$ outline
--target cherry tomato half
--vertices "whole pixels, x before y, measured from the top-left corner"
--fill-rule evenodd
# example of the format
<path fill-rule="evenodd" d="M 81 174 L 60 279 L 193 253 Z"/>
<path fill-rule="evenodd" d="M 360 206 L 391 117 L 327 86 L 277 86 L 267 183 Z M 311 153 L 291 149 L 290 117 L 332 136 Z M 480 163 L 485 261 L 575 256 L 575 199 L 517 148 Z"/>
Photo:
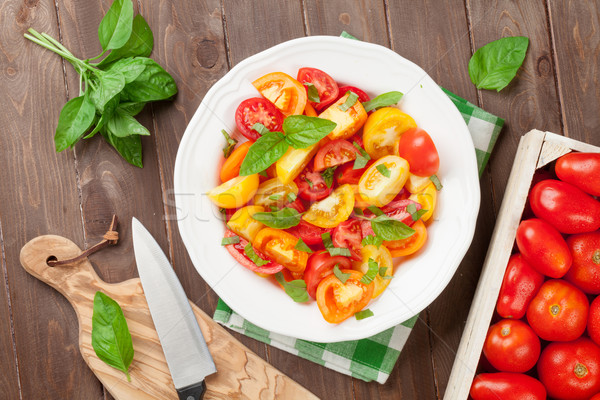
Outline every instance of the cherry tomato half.
<path fill-rule="evenodd" d="M 256 141 L 261 135 L 251 127 L 256 123 L 261 123 L 271 131 L 281 131 L 284 117 L 282 113 L 272 104 L 268 100 L 261 98 L 251 98 L 241 102 L 235 113 L 235 119 L 238 130 L 250 141 Z"/>
<path fill-rule="evenodd" d="M 314 171 L 320 171 L 352 161 L 356 159 L 358 151 L 349 141 L 342 139 L 337 139 L 329 142 L 319 149 L 314 158 Z"/>
<path fill-rule="evenodd" d="M 350 274 L 345 283 L 342 283 L 339 278 L 332 274 L 324 278 L 318 285 L 316 295 L 318 307 L 326 321 L 330 323 L 339 323 L 345 320 L 364 308 L 368 304 L 372 297 L 374 287 L 373 283 L 366 285 L 360 281 L 364 275 L 360 272 L 350 269 L 341 269 L 342 273 Z"/>
<path fill-rule="evenodd" d="M 310 255 L 308 259 L 307 266 L 304 273 L 304 279 L 307 285 L 307 293 L 314 299 L 316 299 L 316 293 L 318 285 L 324 278 L 332 273 L 335 266 L 338 265 L 339 269 L 351 269 L 351 261 L 348 257 L 342 256 L 331 256 L 327 250 L 320 250 Z"/>
<path fill-rule="evenodd" d="M 408 130 L 417 126 L 413 118 L 394 107 L 385 107 L 376 111 L 368 117 L 363 129 L 363 138 L 366 152 L 375 160 L 387 155 L 398 155 L 398 145 L 400 137 Z"/>
<path fill-rule="evenodd" d="M 600 153 L 569 153 L 559 158 L 556 163 L 555 168 L 555 172 L 558 178 L 563 181 L 574 185 L 589 194 L 596 196 L 600 196 Z"/>
<path fill-rule="evenodd" d="M 409 172 L 409 165 L 407 161 L 397 156 L 389 155 L 379 159 L 367 169 L 361 177 L 359 183 L 359 193 L 362 198 L 370 204 L 380 207 L 387 204 L 394 199 L 401 190 L 408 178 Z M 383 170 L 387 175 L 386 177 L 382 172 Z"/>
<path fill-rule="evenodd" d="M 303 220 L 301 220 L 299 224 L 293 227 L 286 230 L 290 233 L 300 238 L 308 245 L 317 245 L 322 243 L 322 234 L 331 231 L 331 229 L 325 229 L 309 223 Z"/>
<path fill-rule="evenodd" d="M 360 221 L 353 219 L 348 219 L 348 220 L 341 222 L 338 226 L 333 229 L 332 236 L 332 242 L 337 247 L 348 248 L 352 254 L 351 257 L 354 260 L 361 260 L 361 249 L 362 233 Z"/>
<path fill-rule="evenodd" d="M 303 272 L 306 267 L 308 256 L 306 252 L 295 249 L 295 247 L 298 242 L 298 238 L 287 232 L 282 230 L 267 227 L 260 230 L 255 237 L 253 245 L 270 259 L 280 263 L 292 272 Z"/>
<path fill-rule="evenodd" d="M 566 238 L 566 242 L 570 249 L 573 256 L 573 262 L 571 267 L 564 278 L 588 294 L 600 294 L 600 231 L 572 235 Z"/>
<path fill-rule="evenodd" d="M 240 236 L 240 242 L 235 244 L 226 245 L 225 247 L 235 260 L 244 267 L 254 272 L 258 273 L 271 275 L 280 271 L 284 268 L 281 264 L 271 261 L 267 264 L 259 267 L 251 260 L 246 256 L 244 249 L 248 242 L 247 240 Z M 237 235 L 230 230 L 226 230 L 224 237 L 232 237 Z M 264 259 L 268 258 L 256 249 L 254 249 L 258 256 Z"/>
<path fill-rule="evenodd" d="M 338 86 L 334 79 L 325 72 L 315 68 L 304 67 L 299 69 L 297 79 L 301 84 L 309 83 L 313 84 L 318 91 L 319 99 L 319 103 L 310 101 L 309 102 L 317 112 L 322 111 L 337 99 L 339 91 Z"/>
<path fill-rule="evenodd" d="M 524 374 L 514 373 L 499 372 L 497 373 L 482 373 L 476 376 L 470 390 L 470 396 L 475 400 L 546 400 L 546 390 L 543 384 L 534 378 Z"/>
<path fill-rule="evenodd" d="M 398 155 L 407 160 L 410 166 L 410 172 L 415 175 L 424 177 L 428 177 L 436 174 L 439 168 L 439 156 L 437 150 L 433 141 L 429 135 L 425 130 L 418 128 L 413 128 L 404 132 L 400 137 L 398 145 Z"/>
<path fill-rule="evenodd" d="M 540 355 L 541 349 L 541 344 L 539 338 L 529 326 L 520 320 L 504 319 L 493 325 L 489 329 L 483 347 L 483 353 L 492 366 L 498 370 L 504 372 L 514 372 L 523 373 L 534 367 Z"/>
<path fill-rule="evenodd" d="M 334 228 L 344 221 L 348 219 L 353 210 L 355 201 L 353 188 L 349 185 L 342 185 L 335 189 L 329 196 L 322 200 L 312 204 L 307 212 L 302 218 L 308 222 L 323 228 Z"/>
<path fill-rule="evenodd" d="M 427 229 L 423 221 L 419 219 L 412 226 L 416 233 L 405 239 L 383 242 L 388 249 L 393 257 L 398 257 L 407 256 L 415 253 L 422 248 L 427 240 Z"/>
<path fill-rule="evenodd" d="M 298 196 L 302 199 L 311 202 L 322 200 L 328 196 L 333 190 L 333 185 L 328 187 L 320 172 L 314 172 L 309 165 L 298 175 L 294 181 L 298 188 Z"/>
<path fill-rule="evenodd" d="M 498 314 L 504 318 L 508 318 L 521 319 L 526 313 L 530 303 L 541 287 L 544 281 L 544 276 L 538 272 L 526 262 L 520 254 L 515 254 L 510 257 L 500 290 L 496 308 Z"/>
<path fill-rule="evenodd" d="M 285 116 L 294 115 L 301 115 L 304 111 L 307 100 L 307 95 L 305 87 L 295 79 L 288 75 L 282 72 L 273 72 L 259 78 L 252 82 L 253 86 L 267 99 L 277 107 Z"/>

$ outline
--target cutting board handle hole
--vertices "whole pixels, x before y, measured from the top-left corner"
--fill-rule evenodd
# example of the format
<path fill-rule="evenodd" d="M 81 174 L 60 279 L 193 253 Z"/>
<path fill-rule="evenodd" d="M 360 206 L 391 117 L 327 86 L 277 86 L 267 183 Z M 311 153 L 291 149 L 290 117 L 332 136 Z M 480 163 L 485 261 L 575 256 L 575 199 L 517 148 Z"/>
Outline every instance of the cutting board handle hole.
<path fill-rule="evenodd" d="M 58 260 L 56 256 L 52 255 L 48 257 L 47 256 L 46 263 L 49 267 L 54 267 L 48 263 L 52 261 L 56 261 Z"/>

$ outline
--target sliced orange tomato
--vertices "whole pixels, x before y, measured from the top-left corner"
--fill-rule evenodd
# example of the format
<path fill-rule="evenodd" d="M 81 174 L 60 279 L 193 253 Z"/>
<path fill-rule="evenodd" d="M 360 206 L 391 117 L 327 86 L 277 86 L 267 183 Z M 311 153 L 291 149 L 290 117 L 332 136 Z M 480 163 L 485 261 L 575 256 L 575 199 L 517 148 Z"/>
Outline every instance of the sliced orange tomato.
<path fill-rule="evenodd" d="M 304 115 L 312 117 L 317 117 L 318 115 L 316 111 L 312 105 L 311 106 L 310 102 L 307 102 L 307 103 L 304 110 Z"/>
<path fill-rule="evenodd" d="M 307 102 L 307 94 L 306 90 L 302 84 L 287 74 L 280 72 L 274 72 L 263 76 L 252 82 L 253 86 L 267 99 L 277 107 L 285 116 L 294 115 L 301 115 L 305 109 Z"/>
<path fill-rule="evenodd" d="M 253 242 L 256 235 L 260 230 L 264 228 L 264 224 L 252 218 L 252 215 L 258 212 L 264 212 L 265 208 L 259 205 L 252 205 L 238 209 L 231 217 L 227 223 L 227 225 L 231 231 L 251 242 Z"/>
<path fill-rule="evenodd" d="M 329 275 L 322 280 L 318 286 L 316 294 L 318 308 L 327 322 L 332 323 L 339 323 L 345 320 L 364 308 L 368 304 L 372 297 L 374 289 L 373 283 L 366 285 L 360 281 L 363 275 L 362 273 L 354 270 L 346 269 L 342 269 L 342 273 L 351 274 L 344 284 L 334 275 Z"/>
<path fill-rule="evenodd" d="M 333 131 L 329 133 L 328 137 L 331 139 L 348 139 L 362 127 L 367 119 L 367 113 L 359 100 L 356 101 L 353 106 L 344 111 L 343 111 L 338 107 L 344 103 L 350 94 L 346 94 L 339 99 L 322 112 L 319 117 L 333 121 L 337 124 Z"/>
<path fill-rule="evenodd" d="M 363 200 L 378 207 L 388 204 L 400 192 L 408 178 L 409 174 L 409 166 L 408 162 L 400 157 L 392 155 L 388 155 L 379 159 L 364 172 L 359 181 L 359 193 Z M 389 177 L 383 174 L 380 169 L 389 173 Z"/>
<path fill-rule="evenodd" d="M 354 190 L 351 185 L 347 184 L 339 186 L 329 196 L 322 200 L 312 204 L 306 214 L 302 217 L 305 221 L 322 228 L 334 228 L 342 222 L 348 219 L 354 208 L 355 198 Z"/>
<path fill-rule="evenodd" d="M 429 210 L 421 216 L 421 220 L 425 222 L 429 220 L 433 214 L 436 206 L 437 200 L 437 191 L 434 184 L 431 182 L 420 192 L 414 193 L 410 195 L 409 199 L 417 202 L 421 205 L 423 210 Z"/>
<path fill-rule="evenodd" d="M 405 184 L 405 188 L 411 193 L 417 193 L 423 191 L 428 185 L 432 183 L 429 177 L 423 177 L 415 175 L 416 174 L 409 173 L 409 176 Z"/>
<path fill-rule="evenodd" d="M 286 184 L 294 180 L 308 164 L 319 148 L 319 142 L 313 145 L 303 149 L 296 149 L 290 146 L 286 153 L 276 162 L 276 175 L 283 184 Z"/>
<path fill-rule="evenodd" d="M 378 263 L 379 268 L 386 268 L 384 276 L 389 277 L 384 279 L 378 272 L 373 281 L 374 289 L 372 297 L 375 298 L 379 296 L 386 289 L 390 282 L 393 274 L 393 264 L 392 255 L 385 245 L 381 245 L 378 247 L 374 245 L 366 245 L 361 248 L 361 253 L 362 261 L 353 261 L 353 268 L 365 274 L 368 272 L 369 266 L 369 258 Z"/>
<path fill-rule="evenodd" d="M 260 184 L 253 200 L 253 204 L 269 208 L 275 206 L 281 207 L 289 202 L 288 194 L 298 195 L 298 186 L 293 181 L 286 184 L 283 184 L 278 178 L 274 178 L 265 181 Z"/>
<path fill-rule="evenodd" d="M 418 219 L 411 227 L 416 231 L 413 235 L 405 239 L 384 242 L 385 247 L 386 246 L 393 257 L 407 256 L 416 252 L 422 248 L 427 239 L 427 229 L 422 219 Z"/>
<path fill-rule="evenodd" d="M 287 268 L 292 272 L 303 272 L 306 267 L 308 257 L 308 253 L 295 249 L 296 244 L 298 243 L 299 239 L 293 235 L 285 231 L 268 227 L 260 230 L 254 239 L 253 246 L 261 252 L 265 254 L 268 258 L 282 265 Z"/>
<path fill-rule="evenodd" d="M 229 156 L 225 161 L 222 167 L 220 172 L 220 176 L 221 182 L 225 182 L 239 175 L 239 171 L 242 163 L 249 149 L 253 142 L 247 141 L 238 146 Z"/>
<path fill-rule="evenodd" d="M 387 155 L 398 155 L 398 146 L 401 134 L 409 129 L 417 126 L 413 118 L 394 107 L 385 107 L 376 111 L 368 117 L 363 130 L 363 139 L 366 151 L 372 159 L 377 159 Z"/>
<path fill-rule="evenodd" d="M 242 176 L 238 176 L 227 181 L 209 191 L 207 194 L 211 201 L 218 206 L 227 209 L 238 208 L 244 205 L 253 197 L 257 190 L 259 185 L 259 174 L 252 174 L 254 175 Z"/>

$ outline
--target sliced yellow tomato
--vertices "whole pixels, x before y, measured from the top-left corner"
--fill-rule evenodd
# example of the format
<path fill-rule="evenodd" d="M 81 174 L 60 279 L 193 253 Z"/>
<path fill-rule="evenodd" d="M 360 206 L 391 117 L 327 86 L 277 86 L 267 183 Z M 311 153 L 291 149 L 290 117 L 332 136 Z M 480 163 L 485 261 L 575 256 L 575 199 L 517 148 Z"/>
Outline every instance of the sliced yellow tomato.
<path fill-rule="evenodd" d="M 392 155 L 381 157 L 364 172 L 359 181 L 359 194 L 363 200 L 375 206 L 380 207 L 388 203 L 393 200 L 403 187 L 409 176 L 409 165 L 407 161 L 400 157 Z M 389 177 L 385 176 L 380 169 L 389 174 Z"/>
<path fill-rule="evenodd" d="M 285 231 L 267 227 L 259 231 L 254 240 L 253 245 L 255 248 L 263 253 L 270 259 L 284 266 L 293 272 L 303 272 L 306 267 L 308 257 L 308 253 L 295 249 L 295 247 L 299 240 L 297 237 Z"/>
<path fill-rule="evenodd" d="M 207 194 L 213 203 L 220 207 L 228 209 L 234 208 L 238 208 L 244 205 L 253 197 L 257 190 L 259 185 L 259 174 L 252 174 L 254 175 L 242 176 L 238 176 L 225 182 L 209 191 Z"/>
<path fill-rule="evenodd" d="M 429 177 L 423 177 L 419 176 L 409 173 L 409 176 L 405 184 L 405 188 L 411 193 L 417 193 L 423 191 L 428 185 L 432 183 Z"/>
<path fill-rule="evenodd" d="M 312 105 L 308 102 L 307 101 L 304 111 L 304 115 L 313 117 L 317 117 L 318 115 L 316 111 Z"/>
<path fill-rule="evenodd" d="M 335 189 L 329 196 L 322 200 L 312 204 L 306 214 L 302 217 L 305 221 L 322 228 L 334 228 L 342 222 L 348 219 L 353 210 L 355 202 L 355 197 L 354 190 L 350 184 L 344 184 Z"/>
<path fill-rule="evenodd" d="M 258 212 L 264 212 L 265 208 L 261 206 L 253 205 L 239 208 L 231 217 L 227 223 L 227 225 L 233 232 L 251 242 L 252 242 L 259 231 L 264 228 L 264 224 L 252 218 L 252 215 Z"/>
<path fill-rule="evenodd" d="M 276 206 L 280 207 L 289 202 L 288 195 L 291 193 L 298 195 L 298 186 L 292 181 L 284 185 L 277 177 L 263 182 L 259 186 L 254 198 L 253 203 L 256 205 L 262 206 L 269 210 L 271 206 Z"/>
<path fill-rule="evenodd" d="M 307 92 L 303 85 L 295 79 L 288 75 L 282 72 L 274 72 L 263 76 L 252 82 L 254 86 L 261 94 L 278 108 L 286 116 L 297 114 L 301 116 L 307 103 Z"/>
<path fill-rule="evenodd" d="M 405 239 L 384 242 L 392 256 L 395 257 L 407 256 L 416 252 L 423 247 L 427 239 L 427 230 L 423 221 L 419 218 L 411 227 L 416 231 L 413 235 Z"/>
<path fill-rule="evenodd" d="M 409 199 L 417 202 L 422 205 L 422 209 L 429 210 L 421 216 L 421 221 L 426 221 L 430 219 L 435 209 L 437 201 L 437 191 L 434 184 L 431 182 L 420 192 L 411 194 Z"/>
<path fill-rule="evenodd" d="M 276 173 L 279 180 L 284 184 L 286 184 L 294 180 L 307 165 L 318 150 L 319 146 L 318 143 L 303 149 L 296 149 L 290 146 L 286 153 L 276 162 Z"/>
<path fill-rule="evenodd" d="M 342 105 L 346 100 L 350 94 L 346 94 L 322 112 L 318 117 L 333 121 L 337 124 L 333 131 L 329 133 L 328 137 L 331 139 L 345 139 L 350 137 L 362 127 L 367 119 L 367 114 L 360 101 L 357 100 L 352 107 L 348 108 L 346 111 L 342 111 L 338 106 Z"/>
<path fill-rule="evenodd" d="M 378 263 L 379 268 L 385 268 L 385 272 L 384 276 L 389 278 L 384 278 L 378 273 L 373 280 L 374 287 L 373 298 L 377 297 L 386 289 L 390 282 L 393 274 L 393 264 L 392 255 L 385 245 L 380 245 L 379 248 L 374 245 L 369 245 L 362 247 L 361 252 L 362 261 L 353 261 L 353 268 L 365 274 L 368 272 L 369 266 L 369 258 Z"/>
<path fill-rule="evenodd" d="M 363 130 L 363 139 L 366 152 L 374 159 L 380 158 L 386 155 L 398 155 L 398 145 L 401 134 L 409 129 L 417 126 L 413 118 L 394 107 L 385 107 L 376 111 L 368 117 Z"/>

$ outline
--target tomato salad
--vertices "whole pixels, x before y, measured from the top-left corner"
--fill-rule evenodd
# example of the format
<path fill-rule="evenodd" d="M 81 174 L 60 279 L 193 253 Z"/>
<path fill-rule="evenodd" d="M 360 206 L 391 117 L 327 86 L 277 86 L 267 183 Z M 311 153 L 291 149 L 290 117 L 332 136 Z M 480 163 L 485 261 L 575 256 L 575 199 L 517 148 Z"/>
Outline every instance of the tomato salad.
<path fill-rule="evenodd" d="M 325 72 L 314 68 L 300 68 L 295 79 L 284 72 L 272 72 L 253 81 L 258 96 L 242 101 L 235 112 L 236 129 L 249 141 L 240 144 L 223 130 L 228 145 L 223 149 L 225 158 L 220 173 L 221 184 L 208 193 L 209 198 L 223 211 L 228 229 L 221 243 L 239 263 L 262 277 L 274 279 L 295 302 L 315 300 L 325 320 L 331 323 L 339 323 L 354 315 L 358 319 L 374 315 L 366 306 L 387 288 L 394 273 L 393 258 L 409 256 L 422 248 L 427 239 L 427 224 L 431 222 L 441 184 L 436 175 L 439 167 L 438 152 L 429 134 L 418 127 L 413 118 L 396 107 L 402 96 L 400 92 L 383 93 L 371 100 L 364 91 L 353 86 L 342 86 Z"/>

